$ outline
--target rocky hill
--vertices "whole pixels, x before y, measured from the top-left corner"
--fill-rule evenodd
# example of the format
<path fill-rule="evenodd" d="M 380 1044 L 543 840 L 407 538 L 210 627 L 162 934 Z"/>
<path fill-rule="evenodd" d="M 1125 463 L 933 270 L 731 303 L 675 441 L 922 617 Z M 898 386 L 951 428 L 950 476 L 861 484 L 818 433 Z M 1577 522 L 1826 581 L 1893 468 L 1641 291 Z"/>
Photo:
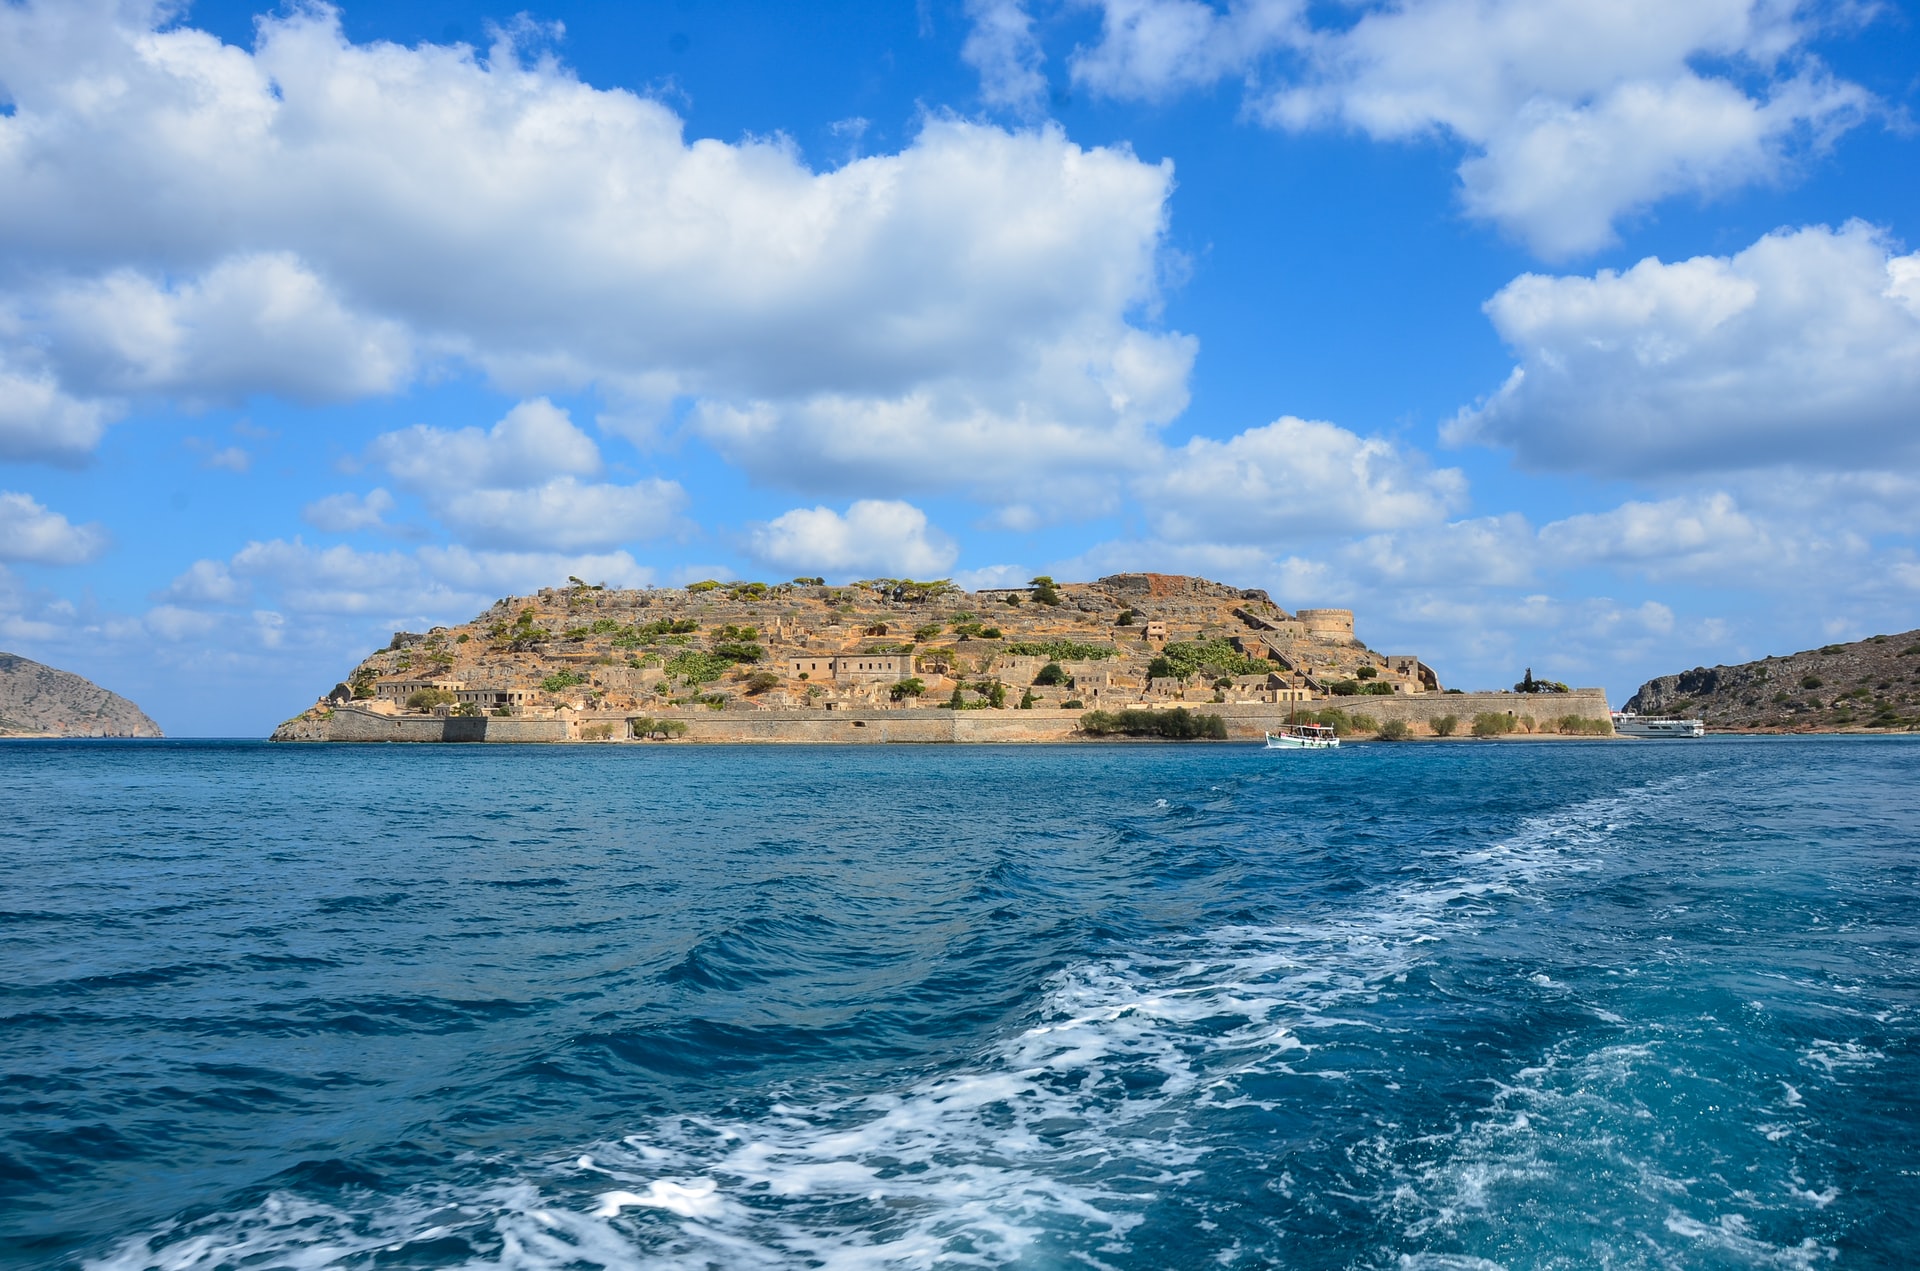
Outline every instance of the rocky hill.
<path fill-rule="evenodd" d="M 132 702 L 81 677 L 12 654 L 0 653 L 0 736 L 113 737 L 162 737 L 160 728 Z"/>
<path fill-rule="evenodd" d="M 879 578 L 836 588 L 808 578 L 785 583 L 733 582 L 615 592 L 581 583 L 502 600 L 469 622 L 424 633 L 402 632 L 362 662 L 307 712 L 282 726 L 275 738 L 294 740 L 325 735 L 334 711 L 343 705 L 395 715 L 594 718 L 713 711 L 882 710 L 917 706 L 1090 708 L 1133 701 L 1286 700 L 1290 690 L 1316 697 L 1438 690 L 1435 675 L 1414 656 L 1382 656 L 1355 638 L 1350 610 L 1281 611 L 1264 593 L 1185 576 L 1128 573 L 1081 584 L 1038 580 L 1026 587 L 967 592 L 949 583 Z"/>
<path fill-rule="evenodd" d="M 1625 709 L 1647 715 L 1683 715 L 1702 718 L 1710 729 L 1725 731 L 1920 731 L 1920 629 L 1899 635 L 1886 635 L 1738 665 L 1696 669 L 1650 680 L 1626 703 Z"/>

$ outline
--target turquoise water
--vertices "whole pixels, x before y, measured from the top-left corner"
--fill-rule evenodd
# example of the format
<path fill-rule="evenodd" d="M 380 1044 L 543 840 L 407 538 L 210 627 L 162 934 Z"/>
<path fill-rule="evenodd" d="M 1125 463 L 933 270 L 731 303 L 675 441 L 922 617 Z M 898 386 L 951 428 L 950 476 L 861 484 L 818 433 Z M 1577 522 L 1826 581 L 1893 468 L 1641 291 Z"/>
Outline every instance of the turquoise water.
<path fill-rule="evenodd" d="M 278 747 L 197 743 L 0 744 L 0 1265 L 11 1267 L 1059 1267 L 1522 1268 L 1913 1267 L 1920 1259 L 1920 747 L 1903 738 L 1712 739 L 1696 742 L 1405 745 L 1277 755 L 1242 746 L 727 748 Z"/>

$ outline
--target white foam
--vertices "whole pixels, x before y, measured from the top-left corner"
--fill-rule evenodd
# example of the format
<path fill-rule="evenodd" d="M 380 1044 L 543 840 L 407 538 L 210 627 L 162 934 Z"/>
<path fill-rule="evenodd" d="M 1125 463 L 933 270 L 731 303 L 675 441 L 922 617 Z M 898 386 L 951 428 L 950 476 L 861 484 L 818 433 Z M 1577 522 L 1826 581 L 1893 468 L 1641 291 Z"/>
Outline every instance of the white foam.
<path fill-rule="evenodd" d="M 1475 930 L 1548 875 L 1590 869 L 1612 826 L 1649 814 L 1650 792 L 1642 789 L 1527 820 L 1511 837 L 1440 861 L 1444 877 L 1383 887 L 1345 914 L 1280 926 L 1232 926 L 1063 970 L 1050 981 L 1029 1026 L 992 1046 L 966 1068 L 863 1097 L 830 1101 L 785 1095 L 763 1117 L 670 1116 L 546 1167 L 520 1167 L 522 1183 L 481 1190 L 420 1189 L 354 1215 L 287 1197 L 131 1242 L 94 1265 L 101 1271 L 193 1271 L 252 1262 L 314 1268 L 426 1238 L 425 1231 L 458 1234 L 485 1252 L 479 1261 L 531 1271 L 570 1267 L 820 1266 L 827 1268 L 993 1266 L 1124 1254 L 1148 1207 L 1179 1196 L 1210 1150 L 1195 1123 L 1218 1110 L 1262 1105 L 1248 1079 L 1289 1077 L 1333 1032 L 1377 1029 L 1355 1012 L 1394 991 L 1456 931 Z M 1435 1208 L 1433 1179 L 1418 1180 L 1409 1193 L 1409 1235 L 1447 1225 L 1453 1215 L 1485 1207 L 1489 1190 L 1539 1176 L 1536 1160 L 1484 1151 L 1452 1161 L 1450 1194 Z M 1531 1110 L 1516 1103 L 1478 1132 L 1490 1140 L 1534 1135 Z M 1405 1268 L 1490 1268 L 1498 1263 L 1416 1254 Z M 1347 1074 L 1321 1067 L 1314 1078 L 1340 1080 Z"/>

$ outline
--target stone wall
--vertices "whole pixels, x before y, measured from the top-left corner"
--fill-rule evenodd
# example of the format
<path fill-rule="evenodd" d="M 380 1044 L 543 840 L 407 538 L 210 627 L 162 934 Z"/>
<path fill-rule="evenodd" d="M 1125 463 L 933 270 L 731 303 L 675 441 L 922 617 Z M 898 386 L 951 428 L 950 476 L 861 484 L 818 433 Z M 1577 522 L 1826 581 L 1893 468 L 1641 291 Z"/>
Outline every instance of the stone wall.
<path fill-rule="evenodd" d="M 693 711 L 673 716 L 688 725 L 682 741 L 640 742 L 627 738 L 626 716 L 585 717 L 573 722 L 557 719 L 385 716 L 349 707 L 337 710 L 328 724 L 328 740 L 374 742 L 556 742 L 577 739 L 579 728 L 602 722 L 614 724 L 614 741 L 632 744 L 716 744 L 1015 743 L 1073 741 L 1081 711 L 1056 709 L 956 711 L 922 707 L 899 709 L 811 710 L 733 712 Z M 1430 720 L 1449 714 L 1459 718 L 1458 735 L 1467 733 L 1476 714 L 1493 712 L 1533 718 L 1544 732 L 1562 715 L 1607 720 L 1611 714 L 1602 689 L 1581 689 L 1567 694 L 1525 695 L 1510 693 L 1426 694 L 1315 699 L 1303 709 L 1334 707 L 1384 723 L 1392 719 L 1407 723 L 1416 735 L 1430 735 Z M 1253 740 L 1289 721 L 1287 704 L 1194 700 L 1177 704 L 1197 713 L 1222 715 L 1233 738 Z"/>

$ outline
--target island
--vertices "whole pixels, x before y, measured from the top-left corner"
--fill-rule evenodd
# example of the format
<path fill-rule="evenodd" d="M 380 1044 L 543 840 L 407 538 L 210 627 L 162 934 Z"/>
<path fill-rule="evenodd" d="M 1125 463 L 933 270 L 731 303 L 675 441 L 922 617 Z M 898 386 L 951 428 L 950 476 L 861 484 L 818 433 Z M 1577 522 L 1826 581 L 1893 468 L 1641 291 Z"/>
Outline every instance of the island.
<path fill-rule="evenodd" d="M 1076 584 L 1039 576 L 1024 586 L 967 591 L 945 580 L 872 579 L 837 587 L 811 577 L 780 583 L 706 580 L 683 587 L 614 590 L 580 581 L 501 601 L 466 624 L 396 634 L 305 711 L 276 729 L 273 740 L 293 742 L 595 742 L 639 745 L 672 742 L 1049 742 L 1155 734 L 1259 739 L 1268 728 L 1310 715 L 1349 733 L 1405 738 L 1472 734 L 1577 735 L 1611 732 L 1609 707 L 1601 689 L 1467 694 L 1445 688 L 1418 655 L 1377 653 L 1357 638 L 1351 609 L 1283 610 L 1264 592 L 1181 575 L 1130 572 Z"/>
<path fill-rule="evenodd" d="M 1885 634 L 1730 666 L 1701 667 L 1649 680 L 1623 708 L 1644 715 L 1699 717 L 1711 731 L 1765 733 L 1814 732 L 1920 732 L 1920 629 L 1896 635 Z"/>
<path fill-rule="evenodd" d="M 133 701 L 105 689 L 80 676 L 13 654 L 0 652 L 0 738 L 160 738 L 162 730 Z"/>

